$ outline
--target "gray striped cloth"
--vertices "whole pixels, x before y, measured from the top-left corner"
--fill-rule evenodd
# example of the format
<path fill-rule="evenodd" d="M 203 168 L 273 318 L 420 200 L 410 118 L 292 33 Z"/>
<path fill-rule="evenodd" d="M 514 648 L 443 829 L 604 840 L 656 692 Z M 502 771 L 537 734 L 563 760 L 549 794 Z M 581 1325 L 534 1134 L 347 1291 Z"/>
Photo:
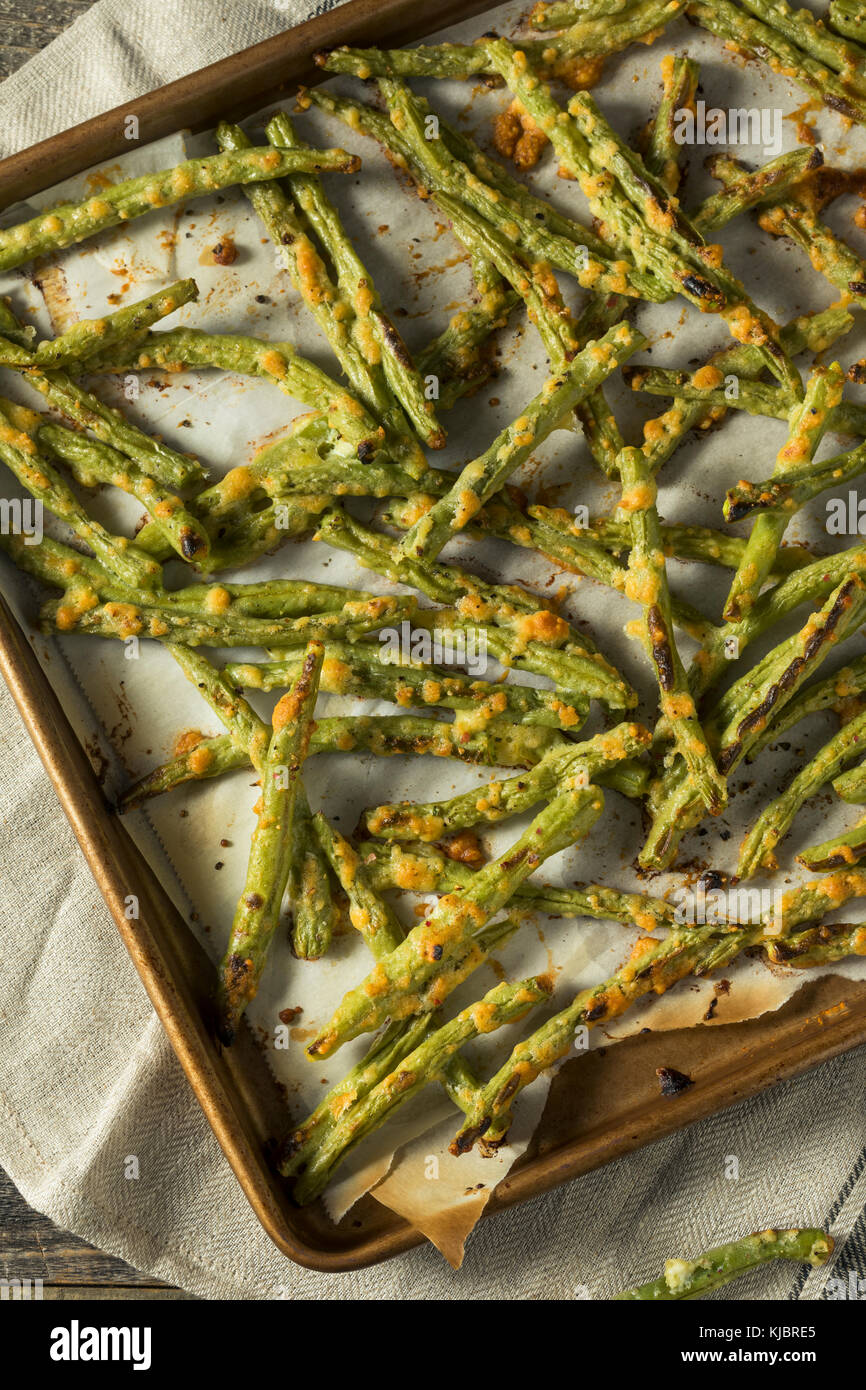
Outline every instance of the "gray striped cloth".
<path fill-rule="evenodd" d="M 813 1272 L 778 1263 L 716 1294 L 738 1299 L 812 1299 L 866 1296 L 866 1151 L 863 1146 L 866 1051 L 862 1049 L 477 1227 L 461 1271 L 454 1273 L 429 1245 L 371 1270 L 337 1276 L 316 1275 L 281 1257 L 257 1225 L 197 1106 L 91 879 L 10 698 L 0 686 L 0 1161 L 29 1202 L 61 1225 L 138 1268 L 196 1294 L 211 1298 L 494 1299 L 596 1299 L 657 1274 L 670 1255 L 689 1256 L 729 1238 L 768 1226 L 811 1225 L 829 1228 L 838 1239 L 834 1262 Z M 311 11 L 303 2 L 234 4 L 209 0 L 103 0 L 4 86 L 0 154 L 5 154 L 298 22 Z M 139 1159 L 139 1178 L 127 1179 L 129 1154 Z"/>

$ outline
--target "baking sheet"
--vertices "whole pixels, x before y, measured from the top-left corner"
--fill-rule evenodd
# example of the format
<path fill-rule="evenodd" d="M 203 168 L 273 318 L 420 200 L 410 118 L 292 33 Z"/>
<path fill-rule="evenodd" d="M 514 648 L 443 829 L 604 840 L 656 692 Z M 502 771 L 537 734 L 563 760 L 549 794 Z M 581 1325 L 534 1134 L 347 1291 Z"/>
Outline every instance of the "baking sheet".
<path fill-rule="evenodd" d="M 0 281 L 0 291 L 45 332 L 141 296 L 183 274 L 196 276 L 201 300 L 170 321 L 294 340 L 300 352 L 335 370 L 243 196 L 229 192 L 138 221 Z M 388 306 L 406 309 L 399 325 L 414 348 L 438 331 L 471 290 L 466 259 L 435 208 L 416 199 L 373 144 L 314 114 L 298 118 L 305 136 L 359 150 L 365 162 L 361 175 L 326 180 Z M 492 1160 L 446 1155 L 454 1114 L 431 1090 L 344 1164 L 327 1200 L 335 1217 L 374 1182 L 377 1196 L 423 1229 L 454 1263 L 491 1189 L 526 1145 L 543 1106 L 547 1083 L 540 1081 L 521 1098 L 512 1145 Z M 213 718 L 159 647 L 142 643 L 139 660 L 127 660 L 121 643 L 39 639 L 36 645 L 94 759 L 104 764 L 109 795 L 166 755 L 180 729 L 218 730 Z M 255 797 L 253 773 L 239 773 L 153 802 L 129 826 L 215 959 L 221 955 L 244 874 Z M 266 383 L 193 373 L 142 379 L 138 400 L 124 399 L 122 382 L 98 388 L 173 445 L 198 453 L 215 474 L 245 460 L 303 409 Z M 361 1039 L 320 1067 L 304 1060 L 302 1044 L 370 965 L 361 942 L 345 937 L 322 963 L 296 962 L 281 935 L 250 1019 L 298 1119 L 365 1048 Z M 651 50 L 640 46 L 610 63 L 598 93 L 603 109 L 623 134 L 630 137 L 648 116 L 661 89 L 659 64 L 664 52 L 688 50 L 702 62 L 702 96 L 718 106 L 776 105 L 785 114 L 802 105 L 799 93 L 754 64 L 735 64 L 716 41 L 679 22 Z M 732 479 L 768 470 L 784 437 L 784 425 L 734 414 L 721 431 L 680 449 L 662 475 L 659 507 L 665 519 L 719 523 L 719 500 Z M 483 993 L 503 970 L 511 978 L 550 969 L 557 972 L 556 1004 L 615 970 L 635 935 L 618 924 L 539 920 L 453 996 L 449 1012 Z M 491 776 L 439 760 L 383 760 L 365 756 L 315 758 L 306 773 L 310 797 L 348 834 L 364 806 L 383 800 L 445 796 Z M 447 552 L 501 577 L 570 590 L 562 611 L 586 624 L 645 697 L 640 714 L 652 714 L 654 689 L 639 652 L 621 630 L 634 612 L 625 600 L 508 547 L 457 541 Z M 547 369 L 531 327 L 504 335 L 500 376 L 445 418 L 452 444 L 434 463 L 456 463 L 477 453 L 538 389 Z M 774 245 L 743 218 L 721 235 L 727 258 L 766 309 L 781 319 L 828 304 L 834 295 L 792 247 Z M 683 857 L 730 871 L 743 829 L 796 765 L 830 733 L 830 719 L 817 718 L 785 753 L 764 753 L 724 817 L 685 843 Z M 543 877 L 558 884 L 594 878 L 622 888 L 640 887 L 631 864 L 641 840 L 637 809 L 611 792 L 605 818 L 584 846 L 545 865 Z M 515 480 L 545 500 L 598 513 L 615 505 L 616 492 L 597 472 L 580 437 L 560 431 Z M 652 340 L 651 362 L 684 366 L 727 341 L 722 323 L 677 304 L 642 307 L 637 321 Z M 722 1023 L 778 1007 L 801 984 L 804 974 L 749 964 L 733 967 L 712 1021 Z M 341 553 L 309 542 L 291 544 L 241 577 L 296 575 L 383 591 L 387 586 Z M 31 200 L 35 208 L 212 148 L 208 139 L 176 136 Z M 647 1026 L 675 1028 L 704 1019 L 713 983 L 688 982 L 589 1041 L 592 1046 Z M 442 109 L 485 142 L 492 114 L 507 105 L 507 94 L 446 82 L 420 85 Z M 839 832 L 857 813 L 824 797 L 803 810 L 788 841 L 790 859 L 801 844 Z M 837 118 L 823 112 L 815 120 L 829 163 L 859 164 L 864 132 L 845 132 Z M 673 584 L 710 611 L 718 611 L 725 579 L 705 568 L 671 565 Z M 638 438 L 640 420 L 663 409 L 664 401 L 611 392 L 629 437 Z M 585 215 L 579 191 L 558 179 L 549 159 L 531 180 L 557 203 Z M 93 510 L 111 525 L 133 525 L 140 511 L 132 500 L 99 494 Z M 484 1074 L 533 1018 L 469 1050 Z M 3 562 L 4 585 L 20 613 L 33 618 L 33 590 Z M 451 33 L 473 35 L 491 26 L 508 33 L 520 10 L 506 6 Z M 798 518 L 788 535 L 834 548 L 813 505 L 810 521 Z M 851 222 L 852 200 L 841 200 L 827 216 L 863 252 L 866 240 Z M 391 706 L 322 697 L 319 713 L 394 712 Z M 289 1050 L 273 1046 L 280 1009 L 302 1007 Z M 231 268 L 207 264 L 207 249 L 230 235 L 241 253 Z M 686 202 L 710 190 L 698 150 L 692 151 Z M 491 853 L 501 852 L 522 826 L 513 821 L 487 838 Z M 842 346 L 845 364 L 863 354 L 862 334 L 852 333 Z M 681 872 L 656 879 L 651 891 L 665 892 L 684 881 Z M 834 967 L 834 973 L 866 977 L 863 961 Z M 784 149 L 796 144 L 796 122 L 784 121 Z M 761 163 L 765 151 L 741 145 L 736 154 Z M 563 289 L 577 306 L 583 295 L 563 276 Z"/>

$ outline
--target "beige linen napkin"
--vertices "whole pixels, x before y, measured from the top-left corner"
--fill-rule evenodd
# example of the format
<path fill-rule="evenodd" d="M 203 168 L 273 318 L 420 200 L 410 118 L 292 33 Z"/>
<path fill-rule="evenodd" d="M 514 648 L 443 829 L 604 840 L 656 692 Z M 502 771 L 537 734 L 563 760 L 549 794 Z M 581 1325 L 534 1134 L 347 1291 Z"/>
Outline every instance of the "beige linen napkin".
<path fill-rule="evenodd" d="M 731 1297 L 821 1297 L 828 1275 L 866 1270 L 866 1160 L 863 1101 L 866 1090 L 866 1051 L 851 1055 L 510 1212 L 479 1224 L 461 1270 L 455 1274 L 430 1246 L 368 1271 L 338 1276 L 318 1276 L 282 1258 L 258 1226 L 198 1108 L 103 904 L 5 687 L 0 688 L 0 1160 L 27 1200 L 56 1222 L 148 1273 L 210 1298 L 534 1299 L 598 1298 L 655 1273 L 670 1254 L 690 1255 L 725 1238 L 772 1224 L 831 1224 L 842 1247 L 835 1269 L 804 1272 L 782 1264 L 734 1287 Z M 212 0 L 101 0 L 46 50 L 0 87 L 0 156 L 14 152 L 75 122 L 242 48 L 326 8 L 297 1 L 237 4 Z M 130 1178 L 129 1156 L 138 1158 L 138 1178 Z"/>

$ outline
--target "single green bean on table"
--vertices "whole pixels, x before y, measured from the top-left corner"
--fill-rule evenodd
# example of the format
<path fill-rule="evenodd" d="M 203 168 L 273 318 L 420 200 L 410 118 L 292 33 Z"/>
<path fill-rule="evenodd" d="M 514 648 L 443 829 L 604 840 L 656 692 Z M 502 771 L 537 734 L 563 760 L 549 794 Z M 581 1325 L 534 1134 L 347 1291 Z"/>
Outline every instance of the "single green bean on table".
<path fill-rule="evenodd" d="M 542 0 L 538 0 L 529 14 L 529 22 L 532 27 L 542 29 L 561 29 L 587 20 L 613 16 L 631 8 L 635 0 L 551 0 L 550 4 Z"/>
<path fill-rule="evenodd" d="M 353 638 L 414 614 L 414 600 L 403 598 L 377 598 L 365 603 L 347 605 L 342 611 L 273 619 L 228 612 L 208 614 L 188 611 L 159 601 L 159 594 L 147 595 L 148 602 L 111 601 L 94 603 L 94 592 L 86 585 L 69 590 L 63 598 L 44 603 L 39 617 L 43 632 L 74 632 L 125 641 L 137 637 L 221 647 L 254 646 L 269 648 L 306 639 L 324 640 L 328 635 Z"/>
<path fill-rule="evenodd" d="M 809 93 L 818 97 L 827 108 L 854 122 L 866 123 L 866 106 L 852 87 L 823 63 L 818 61 L 796 43 L 792 43 L 779 29 L 756 19 L 727 0 L 712 0 L 712 4 L 690 1 L 686 13 L 703 27 L 737 49 L 753 54 L 767 63 L 771 70 L 790 78 Z"/>
<path fill-rule="evenodd" d="M 850 451 L 812 464 L 795 467 L 757 482 L 739 481 L 728 490 L 723 509 L 726 520 L 734 522 L 757 514 L 758 520 L 775 520 L 781 528 L 807 502 L 827 491 L 836 489 L 845 483 L 861 476 L 866 469 L 866 444 Z"/>
<path fill-rule="evenodd" d="M 245 886 L 238 903 L 220 970 L 218 997 L 218 1034 L 223 1045 L 233 1043 L 243 1012 L 256 993 L 271 942 L 278 926 L 290 869 L 296 804 L 302 767 L 309 748 L 323 647 L 315 640 L 308 645 L 300 678 L 279 702 L 272 716 L 272 735 L 261 771 L 262 793 L 257 825 L 253 835 Z"/>
<path fill-rule="evenodd" d="M 287 897 L 290 908 L 292 950 L 297 958 L 303 960 L 317 960 L 327 954 L 341 917 L 327 859 L 313 830 L 313 818 L 304 788 L 300 785 L 295 808 L 295 821 L 287 886 Z"/>
<path fill-rule="evenodd" d="M 502 487 L 508 478 L 567 416 L 572 409 L 598 386 L 633 352 L 646 344 L 646 340 L 626 324 L 620 324 L 578 354 L 563 375 L 550 377 L 542 389 L 524 409 L 518 418 L 501 431 L 484 452 L 461 469 L 449 491 L 432 506 L 405 535 L 401 543 L 401 553 L 423 560 L 433 560 L 454 533 L 464 528 L 481 507 Z"/>
<path fill-rule="evenodd" d="M 32 496 L 68 525 L 91 549 L 117 582 L 145 591 L 154 589 L 162 580 L 162 567 L 126 537 L 111 534 L 88 514 L 71 489 L 36 443 L 41 420 L 36 413 L 0 397 L 0 458 Z"/>
<path fill-rule="evenodd" d="M 819 147 L 808 145 L 780 155 L 754 171 L 748 171 L 737 164 L 738 175 L 727 180 L 725 188 L 707 197 L 691 215 L 692 224 L 703 235 L 719 230 L 736 217 L 757 206 L 784 199 L 806 174 L 822 166 L 825 160 Z M 716 166 L 717 156 L 709 156 L 705 166 L 713 173 L 728 168 L 733 175 L 736 161 L 727 156 Z"/>
<path fill-rule="evenodd" d="M 363 983 L 346 994 L 328 1025 L 317 1033 L 306 1049 L 309 1058 L 327 1057 L 352 1038 L 376 1029 L 388 1018 L 403 1018 L 437 1009 L 448 995 L 483 961 L 487 953 L 478 945 L 477 934 L 509 901 L 518 885 L 547 858 L 587 835 L 603 810 L 604 798 L 600 788 L 590 785 L 571 786 L 563 778 L 558 793 L 503 856 L 480 869 L 470 885 L 459 893 L 441 897 L 424 921 L 413 927 L 399 947 L 380 960 Z"/>
<path fill-rule="evenodd" d="M 32 351 L 32 364 L 44 369 L 89 367 L 89 359 L 96 354 L 125 347 L 148 330 L 156 322 L 170 315 L 182 306 L 198 299 L 198 288 L 194 279 L 185 279 L 132 304 L 100 318 L 79 320 L 56 338 L 40 341 Z M 0 364 L 6 365 L 6 353 L 10 355 L 12 362 L 21 362 L 21 349 L 16 347 L 14 354 L 0 340 Z"/>
<path fill-rule="evenodd" d="M 853 768 L 842 774 L 833 781 L 833 790 L 839 798 L 847 803 L 856 804 L 866 803 L 866 765 L 862 764 L 857 767 Z"/>
<path fill-rule="evenodd" d="M 454 725 L 425 717 L 403 716 L 341 716 L 318 718 L 311 745 L 311 753 L 368 753 L 378 756 L 431 756 L 452 758 L 473 766 L 532 767 L 558 738 L 555 730 L 527 727 L 498 720 L 471 734 L 469 738 L 455 734 Z M 119 801 L 122 813 L 190 781 L 209 780 L 236 769 L 251 766 L 249 755 L 229 734 L 202 738 L 189 751 L 180 753 L 135 783 Z M 627 791 L 641 795 L 645 789 L 627 763 L 622 765 L 628 779 Z M 613 768 L 606 782 L 613 782 Z"/>
<path fill-rule="evenodd" d="M 775 476 L 784 477 L 793 469 L 812 468 L 815 453 L 841 399 L 845 377 L 838 362 L 816 367 L 807 381 L 803 400 L 792 408 L 787 441 L 778 454 L 775 465 Z M 753 606 L 775 564 L 781 542 L 795 508 L 791 506 L 783 511 L 760 515 L 753 524 L 742 559 L 735 572 L 723 611 L 725 621 L 739 621 Z M 726 520 L 733 519 L 725 509 Z"/>
<path fill-rule="evenodd" d="M 495 75 L 497 70 L 489 54 L 490 40 L 482 38 L 470 44 L 445 43 L 393 50 L 337 48 L 316 55 L 316 63 L 330 72 L 349 74 L 365 79 L 372 77 L 468 77 L 480 74 Z M 598 58 L 620 51 L 631 43 L 653 35 L 686 8 L 686 0 L 639 0 L 620 23 L 607 18 L 569 26 L 563 34 L 536 40 L 520 41 L 520 48 L 534 61 L 555 73 L 568 59 Z"/>
<path fill-rule="evenodd" d="M 827 1262 L 834 1248 L 833 1238 L 816 1229 L 796 1229 L 786 1230 L 768 1229 L 715 1248 L 694 1259 L 670 1259 L 665 1262 L 664 1274 L 658 1279 L 615 1295 L 614 1301 L 666 1301 L 692 1299 L 732 1281 L 765 1263 L 781 1258 L 817 1267 Z"/>
<path fill-rule="evenodd" d="M 190 198 L 210 195 L 232 186 L 279 178 L 300 170 L 314 171 L 326 169 L 341 172 L 354 172 L 361 165 L 357 157 L 338 149 L 326 150 L 279 151 L 269 146 L 245 149 L 185 161 L 172 169 L 146 174 L 108 186 L 81 201 L 59 205 L 15 226 L 0 230 L 0 271 L 10 270 L 33 259 L 80 242 L 107 229 L 129 221 L 158 208 L 169 207 Z"/>

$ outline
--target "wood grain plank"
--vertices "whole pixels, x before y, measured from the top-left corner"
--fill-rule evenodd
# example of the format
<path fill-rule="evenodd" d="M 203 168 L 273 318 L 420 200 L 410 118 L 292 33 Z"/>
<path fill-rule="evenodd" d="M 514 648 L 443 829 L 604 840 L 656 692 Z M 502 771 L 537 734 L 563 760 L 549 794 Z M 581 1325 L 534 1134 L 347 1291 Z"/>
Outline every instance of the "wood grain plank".
<path fill-rule="evenodd" d="M 46 1217 L 34 1211 L 20 1195 L 9 1177 L 0 1168 L 0 1278 L 42 1279 L 47 1291 L 48 1287 L 86 1288 L 90 1290 L 111 1286 L 130 1287 L 161 1292 L 169 1291 L 169 1286 L 137 1271 L 120 1259 L 107 1255 L 58 1227 Z"/>

